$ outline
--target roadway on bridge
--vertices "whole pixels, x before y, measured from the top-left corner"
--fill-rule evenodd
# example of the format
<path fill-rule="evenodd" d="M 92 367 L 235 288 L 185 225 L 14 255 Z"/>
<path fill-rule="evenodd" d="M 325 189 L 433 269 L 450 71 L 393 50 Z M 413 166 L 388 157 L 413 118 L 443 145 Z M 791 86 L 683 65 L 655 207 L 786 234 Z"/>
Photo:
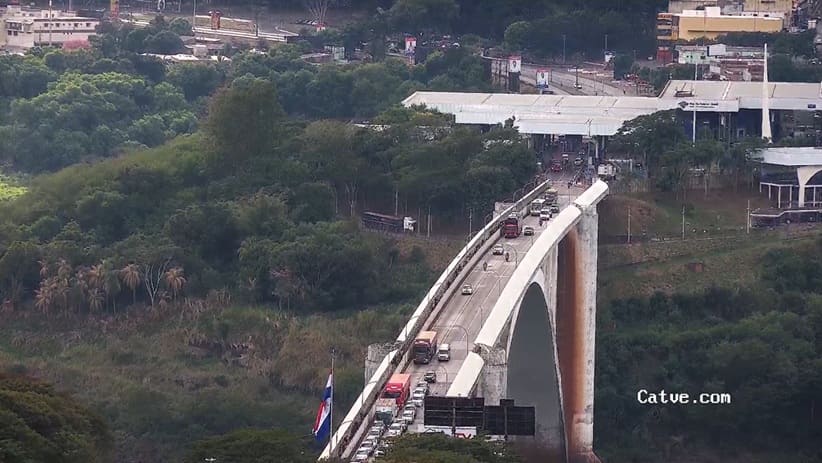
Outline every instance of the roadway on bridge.
<path fill-rule="evenodd" d="M 416 365 L 412 361 L 403 372 L 412 374 L 412 390 L 417 383 L 423 381 L 424 374 L 429 371 L 437 372 L 437 383 L 430 385 L 429 394 L 434 395 L 445 396 L 451 381 L 455 378 L 485 321 L 496 302 L 497 298 L 515 269 L 518 263 L 525 255 L 544 228 L 539 226 L 538 217 L 528 216 L 523 222 L 523 226 L 532 226 L 535 231 L 534 236 L 521 236 L 514 239 L 500 238 L 496 244 L 502 244 L 505 251 L 509 251 L 509 261 L 505 262 L 504 256 L 493 255 L 491 248 L 475 262 L 474 266 L 466 272 L 464 280 L 458 284 L 455 292 L 444 304 L 435 320 L 428 320 L 424 326 L 424 330 L 433 330 L 438 332 L 438 343 L 448 343 L 451 347 L 451 360 L 446 362 L 440 362 L 435 359 L 429 364 Z M 573 176 L 573 172 L 560 172 L 549 175 L 558 193 L 558 204 L 562 210 L 569 205 L 584 188 L 576 186 L 568 188 L 567 183 Z M 359 446 L 373 420 L 364 420 L 344 452 L 342 456 L 352 455 Z M 419 408 L 414 423 L 407 428 L 411 432 L 424 432 L 423 420 L 424 410 Z M 470 295 L 461 295 L 459 289 L 465 284 L 471 284 L 474 293 Z M 482 270 L 482 261 L 488 262 L 487 272 Z M 369 413 L 373 415 L 373 408 Z"/>
<path fill-rule="evenodd" d="M 623 87 L 624 83 L 614 84 L 612 77 L 608 77 L 604 74 L 612 74 L 603 72 L 601 77 L 596 74 L 586 74 L 580 69 L 578 80 L 582 88 L 578 90 L 579 94 L 596 95 L 622 96 L 627 94 L 628 87 Z M 577 76 L 573 69 L 573 65 L 561 66 L 552 66 L 550 74 L 551 78 L 549 85 L 559 86 L 569 89 L 574 89 L 574 85 L 577 80 Z M 544 67 L 528 64 L 522 64 L 522 75 L 535 76 L 537 69 Z"/>

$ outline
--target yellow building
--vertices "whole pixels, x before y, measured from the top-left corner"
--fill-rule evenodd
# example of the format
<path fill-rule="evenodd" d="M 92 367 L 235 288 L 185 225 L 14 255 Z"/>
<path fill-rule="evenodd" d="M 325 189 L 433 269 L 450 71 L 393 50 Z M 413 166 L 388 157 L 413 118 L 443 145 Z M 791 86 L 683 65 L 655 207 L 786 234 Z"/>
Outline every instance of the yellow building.
<path fill-rule="evenodd" d="M 673 46 L 679 41 L 692 41 L 703 37 L 711 39 L 733 32 L 761 32 L 772 33 L 781 31 L 784 26 L 784 16 L 780 13 L 743 13 L 736 15 L 721 15 L 719 7 L 708 7 L 703 10 L 686 10 L 681 13 L 659 13 L 657 19 L 657 60 L 664 63 L 671 63 L 674 57 Z"/>
<path fill-rule="evenodd" d="M 672 35 L 672 40 L 693 40 L 704 37 L 712 39 L 722 35 L 734 32 L 759 32 L 774 33 L 783 30 L 783 16 L 777 14 L 766 16 L 761 13 L 757 15 L 719 15 L 719 8 L 707 8 L 703 10 L 687 10 L 680 14 L 674 15 Z"/>
<path fill-rule="evenodd" d="M 793 9 L 793 4 L 794 0 L 746 0 L 743 5 L 744 12 L 769 13 L 782 13 L 789 17 Z"/>

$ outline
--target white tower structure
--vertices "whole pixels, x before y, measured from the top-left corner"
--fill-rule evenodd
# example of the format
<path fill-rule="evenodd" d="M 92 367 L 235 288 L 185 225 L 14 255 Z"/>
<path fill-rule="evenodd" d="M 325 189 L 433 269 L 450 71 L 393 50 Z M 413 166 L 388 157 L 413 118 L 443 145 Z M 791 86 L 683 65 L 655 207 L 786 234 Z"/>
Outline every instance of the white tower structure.
<path fill-rule="evenodd" d="M 770 119 L 769 101 L 770 97 L 769 93 L 768 70 L 768 62 L 767 43 L 764 46 L 764 65 L 763 72 L 762 95 L 762 123 L 761 128 L 762 138 L 766 140 L 768 143 L 772 143 L 772 135 Z"/>

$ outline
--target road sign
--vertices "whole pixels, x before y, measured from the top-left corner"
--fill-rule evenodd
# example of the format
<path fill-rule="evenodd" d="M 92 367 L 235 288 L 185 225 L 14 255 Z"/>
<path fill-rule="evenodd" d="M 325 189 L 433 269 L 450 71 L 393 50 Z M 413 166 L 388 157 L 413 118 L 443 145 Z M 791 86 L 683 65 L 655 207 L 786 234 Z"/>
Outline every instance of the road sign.
<path fill-rule="evenodd" d="M 468 426 L 481 427 L 483 422 L 484 408 L 484 398 L 463 398 L 429 396 L 425 398 L 424 411 L 424 426 L 435 426 L 462 427 Z"/>

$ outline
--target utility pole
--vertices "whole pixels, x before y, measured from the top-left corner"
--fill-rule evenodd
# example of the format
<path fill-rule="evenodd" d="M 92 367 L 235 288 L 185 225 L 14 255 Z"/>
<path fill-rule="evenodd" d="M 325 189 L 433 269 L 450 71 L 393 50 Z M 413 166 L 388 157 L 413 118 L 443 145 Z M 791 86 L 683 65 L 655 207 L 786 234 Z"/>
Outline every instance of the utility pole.
<path fill-rule="evenodd" d="M 398 190 L 395 186 L 395 208 L 394 212 L 395 216 L 398 216 Z"/>
<path fill-rule="evenodd" d="M 683 203 L 682 210 L 682 240 L 685 240 L 685 206 Z"/>
<path fill-rule="evenodd" d="M 629 206 L 628 210 L 627 221 L 628 227 L 627 240 L 627 244 L 631 244 L 631 210 Z"/>
<path fill-rule="evenodd" d="M 747 202 L 746 215 L 746 234 L 750 233 L 751 224 L 750 215 L 751 210 L 750 209 L 750 198 Z"/>
<path fill-rule="evenodd" d="M 431 226 L 431 213 L 430 204 L 428 207 L 427 230 L 427 238 L 430 238 Z"/>
<path fill-rule="evenodd" d="M 608 34 L 605 34 L 604 51 L 603 57 L 605 61 L 605 55 L 607 54 L 608 50 Z"/>
<path fill-rule="evenodd" d="M 562 35 L 563 41 L 563 64 L 567 63 L 566 62 L 566 34 L 564 34 Z"/>
<path fill-rule="evenodd" d="M 696 125 L 696 106 L 695 103 L 693 108 L 692 131 L 692 145 L 695 145 Z M 698 64 L 695 60 L 694 82 L 695 80 L 695 83 L 698 79 Z"/>
<path fill-rule="evenodd" d="M 470 239 L 472 235 L 472 225 L 473 213 L 473 209 L 471 208 L 469 208 L 469 232 L 468 237 L 470 241 Z"/>

